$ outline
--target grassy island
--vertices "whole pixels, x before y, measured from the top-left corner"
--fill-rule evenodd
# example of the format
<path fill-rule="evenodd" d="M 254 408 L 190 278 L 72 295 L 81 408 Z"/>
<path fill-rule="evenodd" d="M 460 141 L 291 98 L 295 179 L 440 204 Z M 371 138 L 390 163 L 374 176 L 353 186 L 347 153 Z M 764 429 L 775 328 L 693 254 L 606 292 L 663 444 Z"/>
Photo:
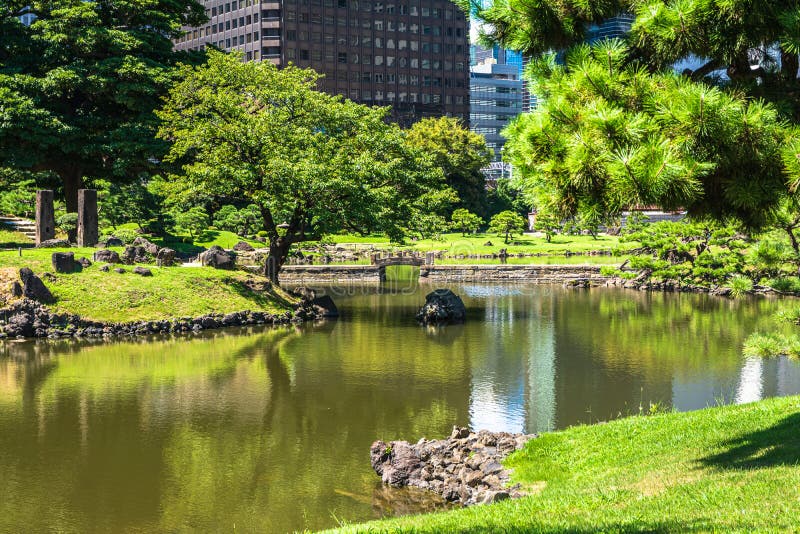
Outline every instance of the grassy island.
<path fill-rule="evenodd" d="M 43 279 L 57 300 L 50 308 L 55 312 L 76 314 L 86 319 L 107 322 L 126 322 L 200 316 L 209 313 L 228 313 L 247 310 L 278 313 L 291 309 L 294 299 L 279 288 L 270 286 L 264 278 L 237 271 L 226 271 L 203 267 L 181 267 L 177 266 L 160 268 L 153 265 L 144 265 L 152 271 L 152 276 L 144 277 L 132 273 L 133 266 L 112 264 L 110 272 L 100 271 L 101 263 L 94 263 L 83 271 L 70 274 L 54 274 L 55 280 Z M 57 249 L 23 249 L 21 257 L 17 250 L 0 252 L 0 283 L 4 289 L 14 280 L 18 279 L 18 270 L 23 267 L 29 267 L 38 275 L 52 273 L 51 256 Z M 75 253 L 75 258 L 86 257 L 90 259 L 96 249 L 73 247 L 65 250 Z M 127 271 L 122 274 L 113 271 L 114 267 L 122 267 Z M 122 248 L 116 248 L 117 252 L 122 252 Z"/>
<path fill-rule="evenodd" d="M 514 479 L 528 489 L 532 496 L 521 499 L 427 515 L 419 515 L 342 527 L 338 532 L 517 532 L 740 531 L 794 531 L 800 527 L 800 441 L 797 431 L 800 426 L 800 397 L 788 397 L 742 405 L 711 408 L 693 412 L 631 417 L 604 424 L 580 426 L 544 435 L 507 459 L 505 464 L 514 470 Z"/>

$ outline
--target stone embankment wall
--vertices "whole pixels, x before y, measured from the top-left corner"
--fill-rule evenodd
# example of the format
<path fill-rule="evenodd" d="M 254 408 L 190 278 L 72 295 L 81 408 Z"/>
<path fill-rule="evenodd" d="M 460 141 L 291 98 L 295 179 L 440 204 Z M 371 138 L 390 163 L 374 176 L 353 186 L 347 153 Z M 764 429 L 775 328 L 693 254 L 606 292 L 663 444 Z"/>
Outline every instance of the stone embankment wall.
<path fill-rule="evenodd" d="M 610 279 L 601 274 L 599 265 L 515 265 L 444 265 L 424 266 L 420 268 L 420 283 L 501 282 L 540 283 L 544 284 L 583 281 L 599 284 L 604 284 Z M 283 267 L 280 275 L 281 281 L 288 284 L 327 283 L 379 283 L 379 272 L 377 267 L 366 265 L 292 265 Z"/>

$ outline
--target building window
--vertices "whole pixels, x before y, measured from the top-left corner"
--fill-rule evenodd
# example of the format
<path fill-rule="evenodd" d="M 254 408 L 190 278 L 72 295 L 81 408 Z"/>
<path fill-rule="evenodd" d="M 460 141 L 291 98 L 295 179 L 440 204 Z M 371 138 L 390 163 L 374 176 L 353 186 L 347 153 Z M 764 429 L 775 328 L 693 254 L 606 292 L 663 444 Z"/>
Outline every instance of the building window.
<path fill-rule="evenodd" d="M 310 57 L 309 50 L 305 49 L 301 49 L 299 55 L 299 59 L 302 60 L 309 60 Z"/>
<path fill-rule="evenodd" d="M 347 53 L 343 52 L 339 52 L 338 55 L 338 60 L 337 58 L 338 63 L 342 64 L 346 64 L 347 62 Z"/>

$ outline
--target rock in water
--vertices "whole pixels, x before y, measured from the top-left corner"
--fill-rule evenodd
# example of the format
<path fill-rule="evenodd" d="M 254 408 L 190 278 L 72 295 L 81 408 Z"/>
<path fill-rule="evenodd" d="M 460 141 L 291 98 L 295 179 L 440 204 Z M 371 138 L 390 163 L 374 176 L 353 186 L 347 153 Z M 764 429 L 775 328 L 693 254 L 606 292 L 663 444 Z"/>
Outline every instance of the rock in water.
<path fill-rule="evenodd" d="M 426 295 L 426 302 L 419 311 L 416 316 L 417 321 L 424 325 L 432 325 L 464 322 L 466 318 L 466 308 L 461 298 L 448 289 L 438 289 Z"/>

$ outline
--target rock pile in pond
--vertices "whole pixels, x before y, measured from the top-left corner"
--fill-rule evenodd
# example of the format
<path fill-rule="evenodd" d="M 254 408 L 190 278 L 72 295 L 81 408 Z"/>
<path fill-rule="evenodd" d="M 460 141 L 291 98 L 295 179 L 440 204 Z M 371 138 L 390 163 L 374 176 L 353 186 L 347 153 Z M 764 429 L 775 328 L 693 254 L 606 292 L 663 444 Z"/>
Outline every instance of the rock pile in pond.
<path fill-rule="evenodd" d="M 468 505 L 493 502 L 522 495 L 518 485 L 507 487 L 510 474 L 499 462 L 511 453 L 523 447 L 535 435 L 513 434 L 502 432 L 495 433 L 484 430 L 472 432 L 465 428 L 454 427 L 450 438 L 442 440 L 421 440 L 413 446 L 405 441 L 394 441 L 387 443 L 378 440 L 372 444 L 370 451 L 371 464 L 384 483 L 394 486 L 411 486 L 436 492 L 448 501 Z"/>
<path fill-rule="evenodd" d="M 424 325 L 433 325 L 464 322 L 466 318 L 466 309 L 462 300 L 449 289 L 437 289 L 426 296 L 426 302 L 418 312 L 416 316 L 417 321 Z"/>

